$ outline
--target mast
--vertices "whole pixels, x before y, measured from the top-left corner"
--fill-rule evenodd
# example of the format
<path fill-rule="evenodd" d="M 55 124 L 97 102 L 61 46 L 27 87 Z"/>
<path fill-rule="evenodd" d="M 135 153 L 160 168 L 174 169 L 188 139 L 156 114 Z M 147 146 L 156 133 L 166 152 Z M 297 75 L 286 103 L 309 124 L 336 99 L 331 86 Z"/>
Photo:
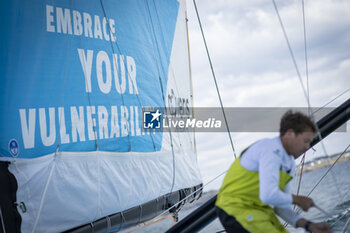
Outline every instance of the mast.
<path fill-rule="evenodd" d="M 187 4 L 186 0 L 184 0 L 185 8 L 185 12 L 186 30 L 187 46 L 188 54 L 189 68 L 190 84 L 190 88 L 191 106 L 191 113 L 193 118 L 195 117 L 194 112 L 194 98 L 192 73 L 191 65 L 190 46 L 189 34 L 188 25 L 187 5 Z M 194 151 L 197 156 L 196 144 L 195 133 L 195 129 L 194 132 L 194 139 L 193 137 Z"/>

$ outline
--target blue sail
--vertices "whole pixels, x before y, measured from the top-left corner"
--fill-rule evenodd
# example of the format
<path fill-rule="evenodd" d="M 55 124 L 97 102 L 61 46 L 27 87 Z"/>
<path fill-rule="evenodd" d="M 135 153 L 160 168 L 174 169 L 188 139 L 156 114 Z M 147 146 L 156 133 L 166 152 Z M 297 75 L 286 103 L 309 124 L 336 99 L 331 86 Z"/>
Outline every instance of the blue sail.
<path fill-rule="evenodd" d="M 191 107 L 192 101 L 184 2 L 175 0 L 159 1 L 142 1 L 138 0 L 118 1 L 107 0 L 101 1 L 36 1 L 28 3 L 16 0 L 4 3 L 1 9 L 2 24 L 1 29 L 1 44 L 0 127 L 0 161 L 9 163 L 8 170 L 16 179 L 18 186 L 16 194 L 17 209 L 22 220 L 21 232 L 56 232 L 68 230 L 129 209 L 173 192 L 201 185 L 201 179 L 196 160 L 193 133 L 148 132 L 143 130 L 142 108 L 147 107 Z"/>

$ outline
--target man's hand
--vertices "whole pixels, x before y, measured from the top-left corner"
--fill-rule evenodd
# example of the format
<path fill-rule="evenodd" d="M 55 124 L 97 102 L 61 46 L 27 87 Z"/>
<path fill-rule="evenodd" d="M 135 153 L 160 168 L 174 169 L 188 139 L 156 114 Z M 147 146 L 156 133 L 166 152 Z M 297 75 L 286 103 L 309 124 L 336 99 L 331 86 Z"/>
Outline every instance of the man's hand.
<path fill-rule="evenodd" d="M 308 230 L 311 232 L 316 233 L 332 233 L 330 226 L 326 223 L 325 222 L 322 222 L 318 223 L 312 223 L 308 226 Z M 305 228 L 307 221 L 306 219 L 302 218 L 296 222 L 296 226 Z"/>
<path fill-rule="evenodd" d="M 293 194 L 292 196 L 293 200 L 293 204 L 295 204 L 302 208 L 305 212 L 306 211 L 311 207 L 314 206 L 314 203 L 312 199 L 308 197 L 304 196 L 297 196 Z"/>
<path fill-rule="evenodd" d="M 321 223 L 311 223 L 309 227 L 309 230 L 314 233 L 331 233 L 331 229 L 329 225 L 328 224 L 324 222 L 319 222 Z"/>

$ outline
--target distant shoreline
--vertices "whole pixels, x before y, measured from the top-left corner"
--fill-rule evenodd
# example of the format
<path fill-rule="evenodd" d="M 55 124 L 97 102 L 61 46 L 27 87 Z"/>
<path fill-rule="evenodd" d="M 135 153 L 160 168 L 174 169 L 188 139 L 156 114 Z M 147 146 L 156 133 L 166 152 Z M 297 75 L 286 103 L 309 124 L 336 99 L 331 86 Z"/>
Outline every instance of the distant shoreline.
<path fill-rule="evenodd" d="M 328 157 L 327 156 L 319 157 L 311 161 L 306 162 L 304 165 L 303 169 L 303 173 L 306 172 L 312 171 L 328 166 L 332 165 L 338 158 L 341 154 L 342 153 L 339 153 Z M 350 151 L 346 152 L 342 155 L 342 157 L 336 162 L 339 163 L 345 162 L 349 160 L 350 160 Z M 296 174 L 300 174 L 301 172 L 301 165 L 296 168 Z"/>

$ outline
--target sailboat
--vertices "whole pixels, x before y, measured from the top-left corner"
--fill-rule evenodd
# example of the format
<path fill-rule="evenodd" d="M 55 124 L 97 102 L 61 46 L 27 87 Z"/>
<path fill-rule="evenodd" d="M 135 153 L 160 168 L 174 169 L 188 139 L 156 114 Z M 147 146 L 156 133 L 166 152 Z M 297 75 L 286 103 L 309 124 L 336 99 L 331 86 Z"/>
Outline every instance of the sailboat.
<path fill-rule="evenodd" d="M 106 232 L 119 230 L 155 217 L 166 210 L 176 211 L 184 202 L 189 202 L 199 197 L 202 184 L 196 159 L 195 139 L 193 133 L 160 132 L 153 129 L 152 121 L 157 119 L 159 112 L 148 109 L 160 107 L 175 107 L 175 113 L 193 107 L 190 63 L 188 47 L 185 1 L 170 0 L 166 1 L 58 1 L 52 0 L 29 3 L 14 1 L 4 3 L 1 9 L 2 23 L 2 47 L 1 84 L 0 143 L 1 200 L 0 211 L 1 223 L 0 232 Z M 200 208 L 209 216 L 213 211 Z M 206 223 L 211 221 L 198 214 Z"/>
<path fill-rule="evenodd" d="M 27 3 L 17 0 L 4 2 L 1 8 L 1 52 L 2 56 L 0 93 L 1 97 L 0 126 L 1 217 L 0 232 L 105 232 L 116 231 L 149 219 L 170 208 L 176 211 L 178 201 L 185 199 L 189 202 L 199 197 L 202 183 L 197 163 L 194 134 L 168 131 L 155 131 L 161 117 L 158 112 L 149 108 L 173 107 L 176 112 L 193 107 L 190 63 L 188 47 L 185 1 L 172 0 L 164 1 L 114 1 L 110 0 L 96 1 L 68 1 L 44 0 Z"/>

